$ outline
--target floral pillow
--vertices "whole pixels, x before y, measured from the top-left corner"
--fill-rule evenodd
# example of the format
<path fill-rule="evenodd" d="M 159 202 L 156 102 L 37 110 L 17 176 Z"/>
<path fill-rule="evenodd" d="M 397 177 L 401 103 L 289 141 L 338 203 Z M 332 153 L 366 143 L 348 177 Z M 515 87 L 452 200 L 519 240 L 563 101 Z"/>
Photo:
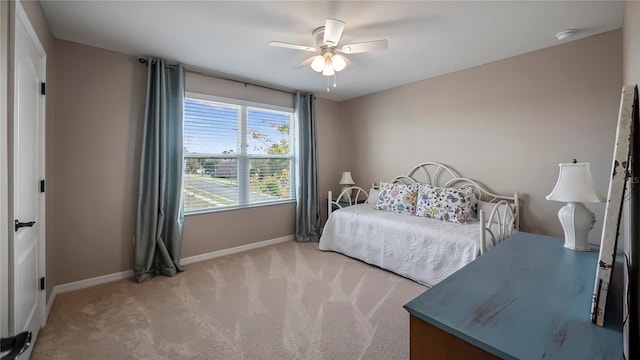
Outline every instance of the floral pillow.
<path fill-rule="evenodd" d="M 471 189 L 446 188 L 434 186 L 427 184 L 420 184 L 418 187 L 418 197 L 416 207 L 416 215 L 431 218 L 464 224 L 470 221 L 473 193 Z"/>
<path fill-rule="evenodd" d="M 380 185 L 380 192 L 375 207 L 375 209 L 412 215 L 415 214 L 417 193 L 416 190 L 416 185 L 412 184 L 396 184 L 381 182 Z"/>

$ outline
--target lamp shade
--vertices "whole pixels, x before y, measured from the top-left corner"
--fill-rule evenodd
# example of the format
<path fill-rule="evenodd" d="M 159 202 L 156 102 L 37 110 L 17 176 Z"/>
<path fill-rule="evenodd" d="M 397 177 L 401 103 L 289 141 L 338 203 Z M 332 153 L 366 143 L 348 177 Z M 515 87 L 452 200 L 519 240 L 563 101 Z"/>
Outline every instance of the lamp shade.
<path fill-rule="evenodd" d="M 546 196 L 547 200 L 566 202 L 603 202 L 605 199 L 595 188 L 593 179 L 590 170 L 589 163 L 569 163 L 567 164 L 559 164 L 560 170 L 558 179 L 554 188 L 550 194 Z"/>
<path fill-rule="evenodd" d="M 346 67 L 346 62 L 343 56 L 339 54 L 337 54 L 333 56 L 332 61 L 335 71 L 338 72 L 342 70 Z"/>
<path fill-rule="evenodd" d="M 355 183 L 352 177 L 351 172 L 343 172 L 339 184 L 344 185 L 351 185 L 355 184 Z"/>
<path fill-rule="evenodd" d="M 322 72 L 323 68 L 324 68 L 325 60 L 323 56 L 322 55 L 319 55 L 315 56 L 311 64 L 311 68 L 315 71 L 318 72 Z"/>
<path fill-rule="evenodd" d="M 335 74 L 335 73 L 331 57 L 327 56 L 325 59 L 325 62 L 324 67 L 322 71 L 322 74 L 325 76 L 331 76 Z"/>

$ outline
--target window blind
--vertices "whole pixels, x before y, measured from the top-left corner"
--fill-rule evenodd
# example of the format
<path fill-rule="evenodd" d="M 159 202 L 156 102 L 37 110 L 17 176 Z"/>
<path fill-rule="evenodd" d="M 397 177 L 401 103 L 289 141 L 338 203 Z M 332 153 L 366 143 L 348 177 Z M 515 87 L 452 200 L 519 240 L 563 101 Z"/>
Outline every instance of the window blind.
<path fill-rule="evenodd" d="M 184 212 L 204 211 L 212 209 L 220 209 L 283 201 L 294 199 L 294 168 L 293 115 L 291 111 L 274 110 L 243 102 L 217 101 L 201 98 L 195 93 L 185 99 L 184 114 Z"/>

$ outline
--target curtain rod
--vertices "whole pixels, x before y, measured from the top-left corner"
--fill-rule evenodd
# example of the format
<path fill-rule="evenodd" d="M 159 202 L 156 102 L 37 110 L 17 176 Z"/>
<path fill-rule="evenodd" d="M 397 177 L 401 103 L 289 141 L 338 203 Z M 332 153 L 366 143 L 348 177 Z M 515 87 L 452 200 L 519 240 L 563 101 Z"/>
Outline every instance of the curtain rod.
<path fill-rule="evenodd" d="M 295 95 L 296 93 L 267 86 L 262 85 L 253 83 L 224 77 L 216 75 L 209 74 L 189 69 L 184 69 L 187 71 L 192 73 L 215 78 L 243 84 L 246 87 L 250 85 L 251 86 L 262 88 L 266 89 L 285 93 Z M 149 60 L 142 58 L 138 58 L 139 63 L 143 64 L 147 64 Z M 171 68 L 175 68 L 175 65 L 165 65 Z"/>

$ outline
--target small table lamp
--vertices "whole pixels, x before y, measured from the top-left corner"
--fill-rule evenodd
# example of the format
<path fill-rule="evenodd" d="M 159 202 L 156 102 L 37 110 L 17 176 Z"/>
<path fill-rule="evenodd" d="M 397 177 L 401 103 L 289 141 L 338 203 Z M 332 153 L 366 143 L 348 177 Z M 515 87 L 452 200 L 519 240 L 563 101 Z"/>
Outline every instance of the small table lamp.
<path fill-rule="evenodd" d="M 344 185 L 341 192 L 347 190 L 350 186 L 355 184 L 355 183 L 352 177 L 351 172 L 343 172 L 339 184 Z M 351 195 L 351 191 L 348 191 L 347 194 L 350 200 Z"/>
<path fill-rule="evenodd" d="M 587 240 L 588 234 L 595 223 L 595 215 L 588 209 L 584 206 L 583 202 L 600 202 L 604 201 L 604 197 L 595 189 L 594 182 L 590 170 L 589 163 L 577 163 L 574 159 L 574 163 L 568 164 L 559 164 L 560 170 L 558 180 L 554 188 L 550 194 L 545 197 L 549 200 L 567 202 L 558 212 L 558 217 L 563 228 L 565 236 L 564 247 L 574 250 L 585 251 L 589 251 Z"/>

